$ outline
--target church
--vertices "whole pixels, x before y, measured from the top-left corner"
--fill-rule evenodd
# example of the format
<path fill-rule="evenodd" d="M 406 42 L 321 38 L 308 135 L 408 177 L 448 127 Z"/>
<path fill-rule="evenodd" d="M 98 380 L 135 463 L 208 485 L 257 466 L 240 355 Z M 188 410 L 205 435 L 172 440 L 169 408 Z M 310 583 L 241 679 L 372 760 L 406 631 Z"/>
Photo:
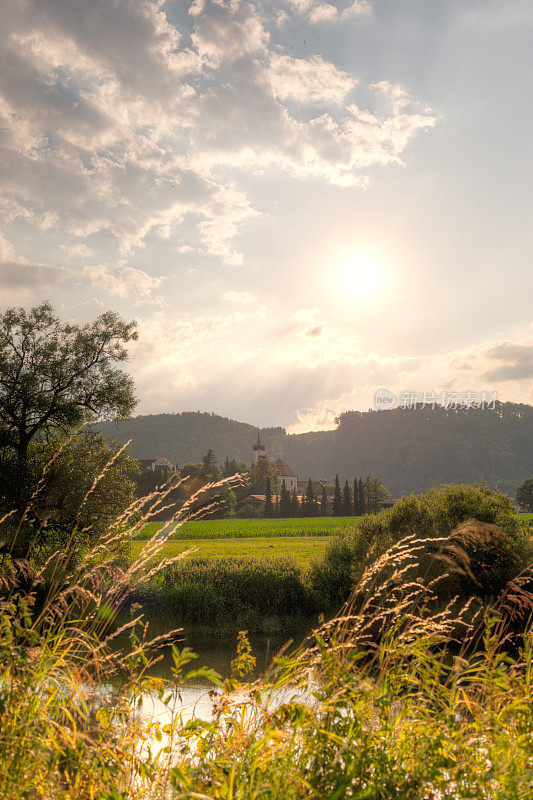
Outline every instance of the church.
<path fill-rule="evenodd" d="M 279 458 L 274 465 L 278 473 L 280 480 L 280 484 L 284 481 L 287 491 L 298 490 L 298 476 L 289 465 Z M 258 431 L 257 443 L 253 447 L 253 465 L 257 464 L 258 460 L 261 456 L 266 456 L 266 449 L 260 439 L 260 435 Z"/>

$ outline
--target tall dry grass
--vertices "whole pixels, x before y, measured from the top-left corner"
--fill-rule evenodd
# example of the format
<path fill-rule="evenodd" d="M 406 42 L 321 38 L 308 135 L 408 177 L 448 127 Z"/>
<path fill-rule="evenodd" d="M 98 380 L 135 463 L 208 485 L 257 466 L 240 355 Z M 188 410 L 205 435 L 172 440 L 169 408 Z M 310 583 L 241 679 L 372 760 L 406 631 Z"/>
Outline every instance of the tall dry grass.
<path fill-rule="evenodd" d="M 254 660 L 245 635 L 241 636 L 231 678 L 208 675 L 221 689 L 212 695 L 211 719 L 192 719 L 180 713 L 179 692 L 190 670 L 191 652 L 174 647 L 174 671 L 168 681 L 149 678 L 151 661 L 158 658 L 159 648 L 179 635 L 174 631 L 151 643 L 140 610 L 118 631 L 115 616 L 133 587 L 142 586 L 170 563 L 154 558 L 199 498 L 146 543 L 136 563 L 121 560 L 122 551 L 150 517 L 164 506 L 172 487 L 163 488 L 151 498 L 135 502 L 88 551 L 81 554 L 67 550 L 50 555 L 41 565 L 31 558 L 4 564 L 0 618 L 0 797 L 7 799 L 108 800 L 181 798 L 243 800 L 405 799 L 520 800 L 533 796 L 533 651 L 528 616 L 531 610 L 531 572 L 527 570 L 505 586 L 494 607 L 484 607 L 479 599 L 460 602 L 453 592 L 459 580 L 482 586 L 481 554 L 499 546 L 499 530 L 472 522 L 439 539 L 408 536 L 392 546 L 366 570 L 345 607 L 293 656 L 280 655 L 268 674 L 253 684 L 245 682 Z M 143 696 L 155 693 L 169 712 L 164 722 L 142 716 Z M 117 635 L 131 633 L 128 651 L 115 649 Z"/>
<path fill-rule="evenodd" d="M 151 759 L 142 757 L 137 744 L 148 735 L 149 727 L 134 713 L 145 692 L 161 691 L 161 684 L 147 677 L 149 669 L 161 657 L 161 649 L 180 638 L 180 628 L 152 640 L 140 607 L 133 607 L 130 620 L 119 626 L 116 621 L 132 592 L 141 590 L 162 572 L 186 557 L 189 551 L 167 559 L 157 558 L 162 548 L 184 522 L 217 509 L 219 501 L 215 490 L 240 482 L 239 476 L 201 487 L 165 526 L 146 541 L 136 560 L 127 559 L 129 544 L 154 516 L 167 509 L 169 495 L 180 485 L 175 480 L 145 498 L 134 500 L 91 546 L 80 550 L 80 543 L 91 540 L 75 521 L 66 547 L 43 554 L 41 529 L 35 529 L 26 558 L 14 558 L 5 548 L 0 565 L 0 798 L 7 800 L 22 798 L 80 798 L 106 797 L 117 776 L 118 784 L 134 786 L 147 771 Z M 0 519 L 0 529 L 14 551 L 21 530 L 35 519 L 30 505 L 23 514 L 9 513 Z M 84 498 L 79 513 L 119 454 L 119 450 L 96 478 Z M 176 677 L 188 658 L 177 660 Z M 36 487 L 32 501 L 38 497 L 40 486 Z M 127 638 L 128 646 L 117 646 Z"/>

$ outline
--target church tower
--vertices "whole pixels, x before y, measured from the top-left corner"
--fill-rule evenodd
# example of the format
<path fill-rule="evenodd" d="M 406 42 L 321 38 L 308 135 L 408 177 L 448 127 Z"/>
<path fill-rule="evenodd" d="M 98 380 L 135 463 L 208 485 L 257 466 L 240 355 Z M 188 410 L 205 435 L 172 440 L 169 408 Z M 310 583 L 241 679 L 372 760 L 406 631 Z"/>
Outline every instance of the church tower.
<path fill-rule="evenodd" d="M 266 455 L 266 448 L 262 443 L 260 439 L 259 430 L 256 444 L 253 447 L 253 465 L 256 465 L 260 456 Z"/>

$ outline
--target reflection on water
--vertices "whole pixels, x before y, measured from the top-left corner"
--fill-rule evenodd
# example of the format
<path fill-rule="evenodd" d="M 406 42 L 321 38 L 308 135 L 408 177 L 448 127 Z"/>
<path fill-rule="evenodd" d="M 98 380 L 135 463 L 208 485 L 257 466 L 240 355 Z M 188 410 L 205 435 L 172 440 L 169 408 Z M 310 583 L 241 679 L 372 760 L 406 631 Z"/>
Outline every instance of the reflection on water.
<path fill-rule="evenodd" d="M 194 669 L 204 666 L 216 671 L 224 678 L 231 674 L 231 661 L 237 656 L 237 632 L 219 632 L 215 629 L 209 629 L 191 626 L 186 626 L 175 642 L 180 649 L 186 646 L 191 648 L 199 657 L 189 666 Z M 268 634 L 262 633 L 252 633 L 248 636 L 256 663 L 256 667 L 249 677 L 252 681 L 264 674 L 271 665 L 273 660 L 280 652 L 287 653 L 293 652 L 305 639 L 310 633 L 315 620 L 314 619 L 288 632 Z M 155 618 L 149 618 L 149 639 L 158 636 L 176 626 L 175 619 L 165 619 L 162 615 Z M 171 678 L 172 660 L 171 647 L 164 650 L 164 657 L 152 669 L 150 673 L 158 677 Z"/>
<path fill-rule="evenodd" d="M 193 683 L 181 688 L 179 693 L 174 692 L 171 701 L 166 705 L 156 694 L 144 694 L 141 713 L 144 718 L 151 721 L 158 721 L 162 726 L 170 722 L 176 714 L 180 715 L 184 723 L 193 718 L 204 720 L 210 720 L 212 716 L 213 704 L 217 694 L 216 690 L 211 691 L 205 684 Z"/>
<path fill-rule="evenodd" d="M 142 714 L 146 717 L 166 724 L 174 714 L 179 713 L 185 721 L 193 717 L 205 720 L 211 719 L 213 703 L 219 690 L 207 681 L 195 680 L 180 687 L 179 693 L 173 693 L 172 702 L 167 706 L 155 695 L 144 695 Z M 237 652 L 237 632 L 229 633 L 188 626 L 175 644 L 181 649 L 186 646 L 190 647 L 199 657 L 187 667 L 193 669 L 203 666 L 215 670 L 224 678 L 231 674 L 231 663 Z M 301 626 L 289 632 L 270 634 L 249 634 L 249 639 L 256 662 L 255 668 L 247 677 L 251 682 L 265 673 L 272 664 L 274 658 L 281 652 L 287 654 L 294 651 L 306 638 L 310 633 L 315 620 L 309 620 L 305 626 Z M 164 651 L 164 657 L 149 671 L 154 676 L 171 679 L 173 662 L 170 646 Z M 165 619 L 162 615 L 155 619 L 150 619 L 149 630 L 150 639 L 176 626 L 175 619 Z"/>

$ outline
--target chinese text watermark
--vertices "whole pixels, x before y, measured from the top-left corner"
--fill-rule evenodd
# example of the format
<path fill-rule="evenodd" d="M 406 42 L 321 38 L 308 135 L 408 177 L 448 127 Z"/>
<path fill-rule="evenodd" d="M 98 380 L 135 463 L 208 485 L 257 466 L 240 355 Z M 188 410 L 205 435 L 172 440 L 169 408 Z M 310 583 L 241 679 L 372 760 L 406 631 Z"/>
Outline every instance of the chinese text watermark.
<path fill-rule="evenodd" d="M 498 392 L 479 391 L 463 391 L 421 392 L 407 391 L 401 392 L 398 400 L 392 392 L 381 388 L 375 394 L 375 406 L 377 410 L 387 410 L 397 407 L 403 409 L 419 409 L 440 407 L 454 410 L 459 409 L 478 408 L 486 410 L 495 410 Z"/>

